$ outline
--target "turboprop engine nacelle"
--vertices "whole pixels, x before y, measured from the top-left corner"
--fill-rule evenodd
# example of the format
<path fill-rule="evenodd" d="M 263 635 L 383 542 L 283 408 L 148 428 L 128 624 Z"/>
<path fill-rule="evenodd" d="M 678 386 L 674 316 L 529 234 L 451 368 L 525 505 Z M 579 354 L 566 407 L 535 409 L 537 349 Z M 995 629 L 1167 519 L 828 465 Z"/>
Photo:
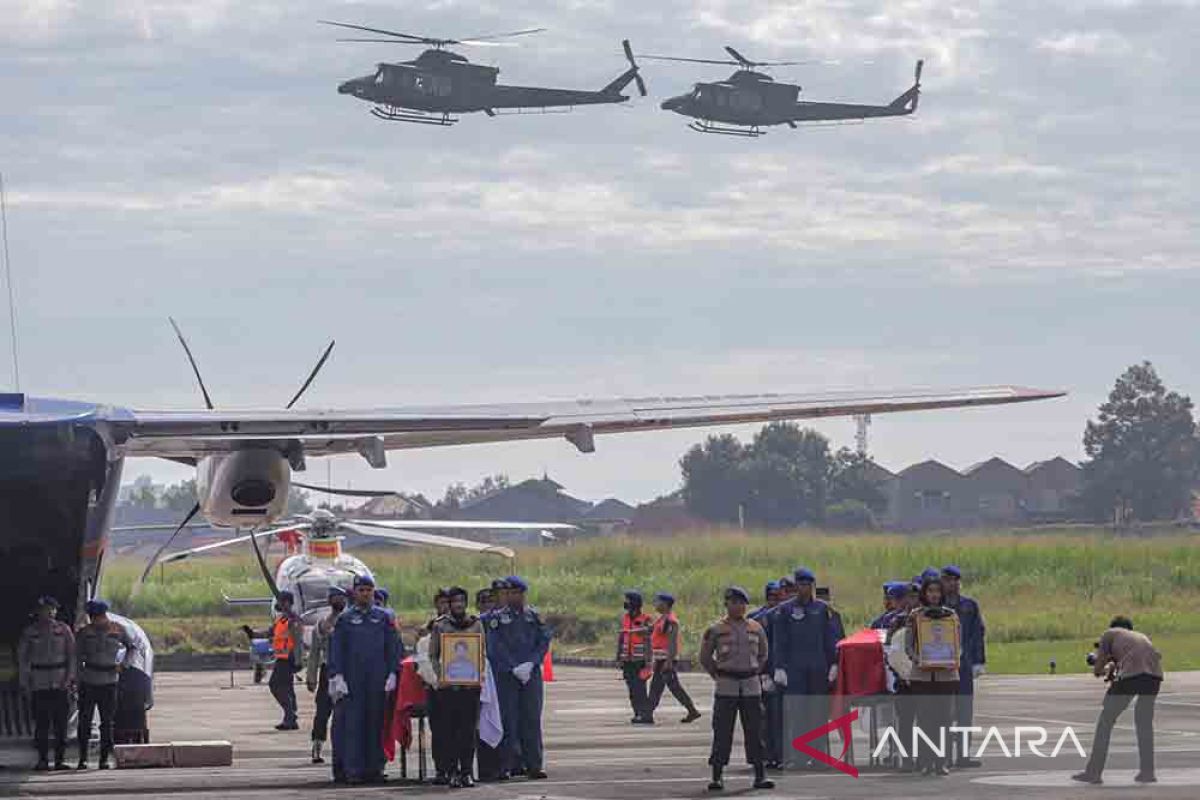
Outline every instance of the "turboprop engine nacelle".
<path fill-rule="evenodd" d="M 286 510 L 290 486 L 291 468 L 287 460 L 276 450 L 265 448 L 249 448 L 226 455 L 205 457 L 197 464 L 197 492 L 200 499 L 202 513 L 213 525 L 237 528 L 248 528 L 267 524 L 282 516 Z"/>

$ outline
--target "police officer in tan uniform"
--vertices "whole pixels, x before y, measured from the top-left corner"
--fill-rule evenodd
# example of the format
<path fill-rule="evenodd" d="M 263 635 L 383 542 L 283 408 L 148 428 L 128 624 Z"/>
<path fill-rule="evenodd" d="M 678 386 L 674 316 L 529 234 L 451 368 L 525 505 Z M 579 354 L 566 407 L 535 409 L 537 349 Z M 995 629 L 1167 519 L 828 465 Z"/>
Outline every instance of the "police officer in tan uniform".
<path fill-rule="evenodd" d="M 22 633 L 18 647 L 18 658 L 21 689 L 31 696 L 35 720 L 35 740 L 39 757 L 35 770 L 48 771 L 49 729 L 53 727 L 55 742 L 55 770 L 66 770 L 65 757 L 69 707 L 69 692 L 76 682 L 75 640 L 70 627 L 55 618 L 59 608 L 58 600 L 49 596 L 43 596 L 38 601 L 36 621 Z"/>
<path fill-rule="evenodd" d="M 124 627 L 110 620 L 107 616 L 109 605 L 102 600 L 94 599 L 85 604 L 90 623 L 81 629 L 76 638 L 76 650 L 79 685 L 79 717 L 78 732 L 80 757 L 77 769 L 86 769 L 88 764 L 88 748 L 94 712 L 98 710 L 100 719 L 100 740 L 99 769 L 109 769 L 108 759 L 112 751 L 114 720 L 120 671 L 129 665 L 138 647 Z M 117 660 L 122 647 L 124 651 L 123 660 Z"/>
<path fill-rule="evenodd" d="M 723 771 L 731 756 L 734 725 L 740 715 L 747 760 L 753 765 L 755 774 L 754 789 L 774 789 L 774 783 L 766 778 L 763 751 L 763 718 L 760 675 L 767 663 L 768 649 L 766 633 L 758 623 L 745 617 L 750 599 L 745 589 L 735 586 L 726 589 L 724 595 L 726 616 L 705 631 L 700 652 L 700 663 L 715 682 L 713 717 L 713 742 L 709 763 L 712 769 L 712 779 L 708 786 L 710 792 L 724 789 Z"/>

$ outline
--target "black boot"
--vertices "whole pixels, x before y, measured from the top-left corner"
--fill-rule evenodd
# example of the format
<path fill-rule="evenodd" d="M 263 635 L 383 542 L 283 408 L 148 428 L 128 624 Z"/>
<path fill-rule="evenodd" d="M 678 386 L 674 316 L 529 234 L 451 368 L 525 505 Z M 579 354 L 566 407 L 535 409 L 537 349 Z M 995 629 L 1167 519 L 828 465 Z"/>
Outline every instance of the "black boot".
<path fill-rule="evenodd" d="M 694 706 L 688 709 L 687 714 L 682 720 L 682 723 L 688 724 L 698 720 L 702 715 Z"/>
<path fill-rule="evenodd" d="M 760 762 L 754 765 L 755 779 L 753 785 L 754 789 L 771 789 L 775 788 L 775 783 L 766 777 L 764 764 Z"/>
<path fill-rule="evenodd" d="M 712 778 L 707 787 L 709 791 L 721 791 L 724 789 L 723 772 L 723 767 L 714 765 L 712 768 Z"/>

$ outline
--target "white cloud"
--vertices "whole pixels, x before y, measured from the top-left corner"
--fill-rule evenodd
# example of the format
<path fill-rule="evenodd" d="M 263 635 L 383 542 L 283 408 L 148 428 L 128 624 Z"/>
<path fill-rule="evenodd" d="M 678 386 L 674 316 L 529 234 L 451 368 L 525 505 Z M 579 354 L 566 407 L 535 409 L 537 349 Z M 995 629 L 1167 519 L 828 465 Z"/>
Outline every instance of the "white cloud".
<path fill-rule="evenodd" d="M 1128 39 L 1113 31 L 1070 31 L 1039 39 L 1036 44 L 1037 49 L 1051 52 L 1058 55 L 1071 56 L 1121 56 L 1132 52 L 1133 48 Z"/>

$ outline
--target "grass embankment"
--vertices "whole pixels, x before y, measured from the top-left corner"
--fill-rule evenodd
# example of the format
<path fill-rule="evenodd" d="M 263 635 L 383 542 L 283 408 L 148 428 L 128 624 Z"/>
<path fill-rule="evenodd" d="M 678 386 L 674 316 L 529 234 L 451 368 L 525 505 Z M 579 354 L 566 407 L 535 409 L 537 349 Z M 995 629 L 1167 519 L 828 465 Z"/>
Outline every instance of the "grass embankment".
<path fill-rule="evenodd" d="M 1105 532 L 1072 530 L 916 537 L 881 534 L 829 534 L 805 531 L 765 536 L 713 531 L 652 540 L 612 539 L 570 546 L 521 551 L 518 570 L 532 583 L 531 601 L 556 625 L 558 654 L 610 656 L 624 588 L 637 587 L 649 594 L 662 588 L 675 594 L 688 645 L 694 647 L 703 627 L 720 613 L 720 588 L 738 582 L 758 595 L 764 582 L 803 564 L 816 570 L 821 583 L 830 585 L 849 630 L 858 627 L 879 611 L 882 581 L 911 576 L 928 565 L 959 564 L 964 570 L 966 592 L 980 601 L 987 621 L 990 671 L 1010 673 L 1047 672 L 1049 659 L 1057 659 L 1059 672 L 1082 672 L 1084 652 L 1114 613 L 1132 614 L 1139 629 L 1153 634 L 1171 670 L 1200 667 L 1200 535 L 1182 532 L 1143 538 L 1116 537 Z M 119 609 L 142 621 L 163 651 L 219 651 L 243 644 L 236 626 L 264 613 L 226 607 L 221 596 L 263 596 L 264 589 L 248 554 L 245 558 L 219 557 L 166 568 L 163 578 L 157 572 L 138 597 L 130 597 L 136 565 L 117 562 L 107 572 L 104 591 Z M 433 551 L 370 551 L 363 554 L 390 593 L 400 618 L 415 624 L 427 619 L 431 593 L 439 585 L 460 584 L 473 591 L 509 569 L 506 561 Z"/>

